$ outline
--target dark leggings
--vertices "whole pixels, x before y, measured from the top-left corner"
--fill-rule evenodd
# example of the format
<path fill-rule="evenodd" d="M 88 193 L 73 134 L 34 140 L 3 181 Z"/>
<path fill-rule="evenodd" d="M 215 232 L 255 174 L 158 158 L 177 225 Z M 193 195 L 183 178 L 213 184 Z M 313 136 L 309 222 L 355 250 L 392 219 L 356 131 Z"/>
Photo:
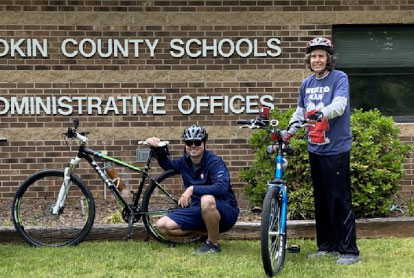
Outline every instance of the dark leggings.
<path fill-rule="evenodd" d="M 319 250 L 323 251 L 336 252 L 343 254 L 360 254 L 356 244 L 356 234 L 355 215 L 352 206 L 350 178 L 350 152 L 347 152 L 335 155 L 320 155 L 309 152 L 309 157 L 310 161 L 314 192 L 315 214 L 316 223 L 317 243 Z"/>

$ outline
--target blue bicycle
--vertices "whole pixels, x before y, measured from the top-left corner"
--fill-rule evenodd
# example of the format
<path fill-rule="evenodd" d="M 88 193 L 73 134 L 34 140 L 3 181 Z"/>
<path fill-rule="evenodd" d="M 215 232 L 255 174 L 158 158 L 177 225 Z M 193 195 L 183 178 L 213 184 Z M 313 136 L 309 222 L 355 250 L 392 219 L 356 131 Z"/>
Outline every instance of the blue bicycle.
<path fill-rule="evenodd" d="M 271 277 L 279 273 L 284 264 L 286 250 L 287 234 L 286 230 L 288 197 L 287 192 L 287 182 L 283 179 L 283 174 L 288 164 L 285 154 L 289 155 L 293 154 L 293 150 L 289 145 L 284 142 L 283 138 L 292 125 L 304 126 L 298 122 L 293 122 L 285 129 L 278 129 L 278 120 L 273 120 L 269 121 L 268 110 L 261 113 L 257 119 L 251 120 L 238 120 L 236 124 L 243 124 L 242 128 L 263 129 L 269 132 L 274 144 L 267 147 L 268 154 L 276 154 L 276 158 L 274 178 L 267 183 L 267 191 L 263 203 L 261 219 L 261 250 L 263 266 L 266 274 Z"/>

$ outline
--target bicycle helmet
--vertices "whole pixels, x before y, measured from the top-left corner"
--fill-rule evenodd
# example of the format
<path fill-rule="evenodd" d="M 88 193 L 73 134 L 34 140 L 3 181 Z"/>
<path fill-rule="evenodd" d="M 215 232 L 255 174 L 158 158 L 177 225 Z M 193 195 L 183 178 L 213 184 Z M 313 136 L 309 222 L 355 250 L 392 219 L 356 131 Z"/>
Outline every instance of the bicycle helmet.
<path fill-rule="evenodd" d="M 182 135 L 182 139 L 183 141 L 192 140 L 200 140 L 204 142 L 207 141 L 208 137 L 208 133 L 207 132 L 202 126 L 198 125 L 190 125 L 192 126 L 188 126 L 184 131 Z"/>
<path fill-rule="evenodd" d="M 309 41 L 306 46 L 306 54 L 308 54 L 312 52 L 313 50 L 317 49 L 321 49 L 326 50 L 329 54 L 333 55 L 334 53 L 334 47 L 332 42 L 331 41 L 331 40 L 321 37 L 317 37 Z"/>

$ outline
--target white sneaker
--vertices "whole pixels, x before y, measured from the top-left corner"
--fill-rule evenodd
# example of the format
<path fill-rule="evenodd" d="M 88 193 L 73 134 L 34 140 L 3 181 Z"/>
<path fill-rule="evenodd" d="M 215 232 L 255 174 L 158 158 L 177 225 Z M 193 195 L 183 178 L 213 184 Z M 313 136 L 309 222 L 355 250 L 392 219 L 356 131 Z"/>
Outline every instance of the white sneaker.
<path fill-rule="evenodd" d="M 340 264 L 349 265 L 361 262 L 360 257 L 358 255 L 352 254 L 344 254 L 337 260 L 337 264 Z"/>

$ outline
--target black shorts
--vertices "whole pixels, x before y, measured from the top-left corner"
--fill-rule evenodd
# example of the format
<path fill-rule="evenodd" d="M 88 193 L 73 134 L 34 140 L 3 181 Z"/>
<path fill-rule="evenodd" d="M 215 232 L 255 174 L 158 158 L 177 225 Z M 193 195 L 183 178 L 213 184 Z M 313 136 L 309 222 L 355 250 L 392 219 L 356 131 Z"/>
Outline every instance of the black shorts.
<path fill-rule="evenodd" d="M 207 231 L 206 227 L 202 217 L 201 209 L 200 205 L 196 206 L 191 206 L 187 208 L 183 208 L 168 214 L 167 216 L 178 224 L 182 230 L 196 230 Z M 220 214 L 219 231 L 220 233 L 225 232 L 229 230 L 233 227 L 237 220 L 239 213 L 238 207 L 231 206 L 228 202 L 219 199 L 215 199 L 216 203 L 216 207 Z"/>

